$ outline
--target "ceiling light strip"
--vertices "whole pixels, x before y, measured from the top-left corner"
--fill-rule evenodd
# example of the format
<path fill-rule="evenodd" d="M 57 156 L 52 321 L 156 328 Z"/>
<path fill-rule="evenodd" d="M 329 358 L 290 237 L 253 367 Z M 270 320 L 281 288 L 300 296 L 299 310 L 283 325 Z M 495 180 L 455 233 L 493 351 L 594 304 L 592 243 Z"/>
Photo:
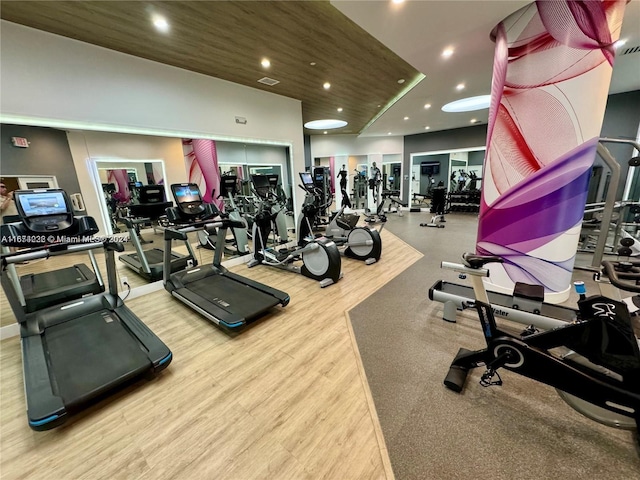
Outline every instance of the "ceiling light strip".
<path fill-rule="evenodd" d="M 419 73 L 413 80 L 406 85 L 404 89 L 389 102 L 357 133 L 362 134 L 368 128 L 390 108 L 408 93 L 424 79 L 426 78 L 426 75 Z"/>

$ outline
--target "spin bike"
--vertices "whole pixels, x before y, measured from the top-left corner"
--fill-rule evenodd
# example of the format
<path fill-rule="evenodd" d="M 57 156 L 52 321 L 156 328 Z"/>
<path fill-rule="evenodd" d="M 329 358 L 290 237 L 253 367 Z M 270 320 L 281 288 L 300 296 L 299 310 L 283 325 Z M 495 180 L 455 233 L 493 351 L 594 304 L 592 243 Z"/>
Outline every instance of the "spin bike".
<path fill-rule="evenodd" d="M 323 288 L 337 282 L 342 276 L 340 254 L 336 245 L 332 240 L 322 237 L 314 239 L 303 246 L 298 246 L 287 248 L 281 245 L 276 247 L 277 242 L 273 239 L 273 246 L 269 246 L 269 239 L 274 230 L 274 223 L 279 211 L 273 208 L 277 200 L 270 188 L 268 178 L 263 175 L 251 175 L 255 193 L 260 200 L 260 205 L 254 219 L 252 236 L 254 249 L 253 258 L 248 264 L 249 268 L 262 264 L 298 273 L 318 281 Z M 297 261 L 302 261 L 302 266 L 293 265 Z"/>
<path fill-rule="evenodd" d="M 586 297 L 584 287 L 577 284 L 579 314 L 576 321 L 545 331 L 540 331 L 533 325 L 526 328 L 519 336 L 505 332 L 497 326 L 482 279 L 490 273 L 484 266 L 489 263 L 502 262 L 500 257 L 476 255 L 465 253 L 462 264 L 442 262 L 442 267 L 459 272 L 463 276 L 470 274 L 476 298 L 474 305 L 478 313 L 487 348 L 475 351 L 461 348 L 452 363 L 444 382 L 445 386 L 458 393 L 462 391 L 470 370 L 483 365 L 486 369 L 479 380 L 482 386 L 503 385 L 498 370 L 502 367 L 556 388 L 561 398 L 580 413 L 600 423 L 617 428 L 636 430 L 636 443 L 640 447 L 637 432 L 640 426 L 640 353 L 639 342 L 634 333 L 628 309 L 624 303 L 599 295 Z M 604 273 L 611 284 L 619 289 L 636 293 L 640 292 L 640 262 L 603 262 Z"/>

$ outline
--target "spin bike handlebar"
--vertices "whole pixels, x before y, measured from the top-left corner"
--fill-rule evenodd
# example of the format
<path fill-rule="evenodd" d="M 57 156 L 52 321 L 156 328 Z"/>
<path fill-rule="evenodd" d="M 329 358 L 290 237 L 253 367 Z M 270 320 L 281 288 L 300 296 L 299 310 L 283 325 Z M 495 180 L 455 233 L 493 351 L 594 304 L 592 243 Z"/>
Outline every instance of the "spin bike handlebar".
<path fill-rule="evenodd" d="M 640 261 L 627 262 L 603 261 L 604 273 L 612 284 L 621 290 L 636 293 L 640 293 Z"/>

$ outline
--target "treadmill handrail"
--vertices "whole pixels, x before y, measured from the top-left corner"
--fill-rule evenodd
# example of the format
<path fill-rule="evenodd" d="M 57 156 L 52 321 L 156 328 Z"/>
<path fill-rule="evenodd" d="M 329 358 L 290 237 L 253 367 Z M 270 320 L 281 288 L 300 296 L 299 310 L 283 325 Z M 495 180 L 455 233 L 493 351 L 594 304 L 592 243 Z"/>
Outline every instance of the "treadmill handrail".
<path fill-rule="evenodd" d="M 132 228 L 134 224 L 135 225 L 146 223 L 152 222 L 151 218 L 147 217 L 139 217 L 135 218 L 129 217 L 123 217 L 122 219 L 125 224 L 128 228 Z"/>
<path fill-rule="evenodd" d="M 20 251 L 9 253 L 5 253 L 1 254 L 3 265 L 14 264 L 39 259 L 68 254 L 103 248 L 106 244 L 106 242 L 94 242 L 96 243 L 78 244 L 59 244 L 49 247 L 39 248 L 36 250 Z"/>

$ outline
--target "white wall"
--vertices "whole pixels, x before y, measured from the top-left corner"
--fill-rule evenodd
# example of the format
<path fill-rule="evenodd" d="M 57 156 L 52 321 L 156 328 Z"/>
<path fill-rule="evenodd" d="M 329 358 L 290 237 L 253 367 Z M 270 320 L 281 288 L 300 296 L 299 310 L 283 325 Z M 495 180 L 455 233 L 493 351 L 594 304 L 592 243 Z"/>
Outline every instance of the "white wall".
<path fill-rule="evenodd" d="M 355 135 L 315 135 L 311 137 L 311 154 L 312 158 L 345 155 L 367 155 L 375 153 L 380 154 L 403 154 L 403 137 L 399 136 L 381 137 L 359 137 Z"/>
<path fill-rule="evenodd" d="M 1 20 L 0 25 L 0 121 L 7 123 L 170 136 L 175 138 L 192 137 L 286 145 L 291 147 L 294 172 L 304 171 L 304 155 L 301 102 L 296 100 L 120 53 Z M 247 118 L 247 125 L 235 124 L 235 115 Z"/>

